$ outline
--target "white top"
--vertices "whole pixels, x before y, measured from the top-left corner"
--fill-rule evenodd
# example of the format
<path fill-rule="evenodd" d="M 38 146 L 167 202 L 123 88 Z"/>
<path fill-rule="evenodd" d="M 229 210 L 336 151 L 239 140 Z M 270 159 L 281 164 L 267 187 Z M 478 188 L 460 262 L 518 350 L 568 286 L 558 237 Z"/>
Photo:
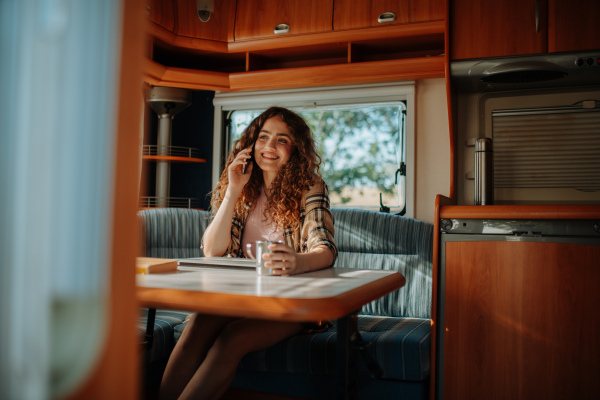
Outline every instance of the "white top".
<path fill-rule="evenodd" d="M 267 201 L 266 195 L 263 189 L 261 189 L 261 193 L 255 203 L 255 208 L 249 212 L 244 228 L 242 240 L 242 248 L 247 257 L 249 257 L 246 250 L 246 244 L 258 241 L 283 241 L 283 230 L 277 227 L 276 223 L 272 220 L 269 212 L 265 213 L 265 209 Z"/>

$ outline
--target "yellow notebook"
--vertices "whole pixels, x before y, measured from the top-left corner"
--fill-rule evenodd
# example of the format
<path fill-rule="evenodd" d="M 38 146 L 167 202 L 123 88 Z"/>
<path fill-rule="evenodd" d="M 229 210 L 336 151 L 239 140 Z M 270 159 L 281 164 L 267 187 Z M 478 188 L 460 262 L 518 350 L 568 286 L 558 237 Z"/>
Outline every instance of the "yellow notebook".
<path fill-rule="evenodd" d="M 141 274 L 148 274 L 175 271 L 177 270 L 178 264 L 177 260 L 173 259 L 158 258 L 144 257 L 136 257 L 136 273 Z"/>

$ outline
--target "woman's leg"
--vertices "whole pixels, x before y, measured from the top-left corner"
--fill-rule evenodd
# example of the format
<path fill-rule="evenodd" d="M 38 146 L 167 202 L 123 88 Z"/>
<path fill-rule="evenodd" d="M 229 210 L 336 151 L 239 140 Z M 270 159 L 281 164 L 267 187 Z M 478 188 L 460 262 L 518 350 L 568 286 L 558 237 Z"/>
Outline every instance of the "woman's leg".
<path fill-rule="evenodd" d="M 193 314 L 171 354 L 164 372 L 159 392 L 159 396 L 160 400 L 174 399 L 178 398 L 203 361 L 216 338 L 226 325 L 240 318 L 225 317 L 221 316 L 198 314 Z"/>
<path fill-rule="evenodd" d="M 202 364 L 192 378 L 181 395 L 180 399 L 217 399 L 221 397 L 230 385 L 242 357 L 249 352 L 265 349 L 285 339 L 301 332 L 303 328 L 301 323 L 296 323 L 258 320 L 251 319 L 243 319 L 231 323 L 222 331 L 211 348 Z"/>

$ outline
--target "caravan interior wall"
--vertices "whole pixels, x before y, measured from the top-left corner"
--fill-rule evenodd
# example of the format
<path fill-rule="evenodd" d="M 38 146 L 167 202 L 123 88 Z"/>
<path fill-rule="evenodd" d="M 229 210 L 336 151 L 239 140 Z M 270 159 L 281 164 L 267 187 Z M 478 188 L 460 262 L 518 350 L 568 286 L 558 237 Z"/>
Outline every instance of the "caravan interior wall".
<path fill-rule="evenodd" d="M 462 93 L 458 95 L 456 149 L 458 158 L 456 183 L 459 204 L 474 204 L 475 139 L 486 137 L 492 139 L 494 165 L 494 204 L 597 204 L 600 200 L 600 87 L 595 87 L 579 88 L 547 89 L 482 93 Z"/>

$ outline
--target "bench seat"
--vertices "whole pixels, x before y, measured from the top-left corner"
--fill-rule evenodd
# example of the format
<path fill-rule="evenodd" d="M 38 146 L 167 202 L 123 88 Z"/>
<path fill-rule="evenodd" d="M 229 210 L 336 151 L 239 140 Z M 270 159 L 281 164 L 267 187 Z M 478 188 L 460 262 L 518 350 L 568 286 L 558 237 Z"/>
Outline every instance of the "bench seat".
<path fill-rule="evenodd" d="M 371 378 L 365 362 L 359 355 L 360 389 L 358 399 L 380 398 L 427 399 L 429 395 L 429 384 L 431 349 L 431 325 L 433 226 L 425 222 L 399 216 L 364 210 L 332 209 L 335 226 L 335 237 L 339 252 L 336 264 L 347 268 L 389 269 L 400 272 L 407 279 L 404 287 L 364 306 L 358 316 L 358 330 L 365 341 L 371 343 L 368 350 L 381 367 L 383 374 L 379 379 Z M 325 332 L 295 336 L 265 350 L 245 355 L 239 366 L 232 387 L 318 399 L 329 399 L 335 396 L 336 326 Z M 173 258 L 199 257 L 204 256 L 200 247 L 202 234 L 210 221 L 207 211 L 176 209 L 152 209 L 139 212 L 145 244 L 145 256 Z M 154 344 L 146 355 L 147 363 L 163 368 L 174 345 L 185 327 L 184 319 L 188 312 L 158 310 L 155 325 Z M 139 319 L 139 327 L 145 330 L 145 315 Z M 160 380 L 160 370 L 151 380 Z"/>

